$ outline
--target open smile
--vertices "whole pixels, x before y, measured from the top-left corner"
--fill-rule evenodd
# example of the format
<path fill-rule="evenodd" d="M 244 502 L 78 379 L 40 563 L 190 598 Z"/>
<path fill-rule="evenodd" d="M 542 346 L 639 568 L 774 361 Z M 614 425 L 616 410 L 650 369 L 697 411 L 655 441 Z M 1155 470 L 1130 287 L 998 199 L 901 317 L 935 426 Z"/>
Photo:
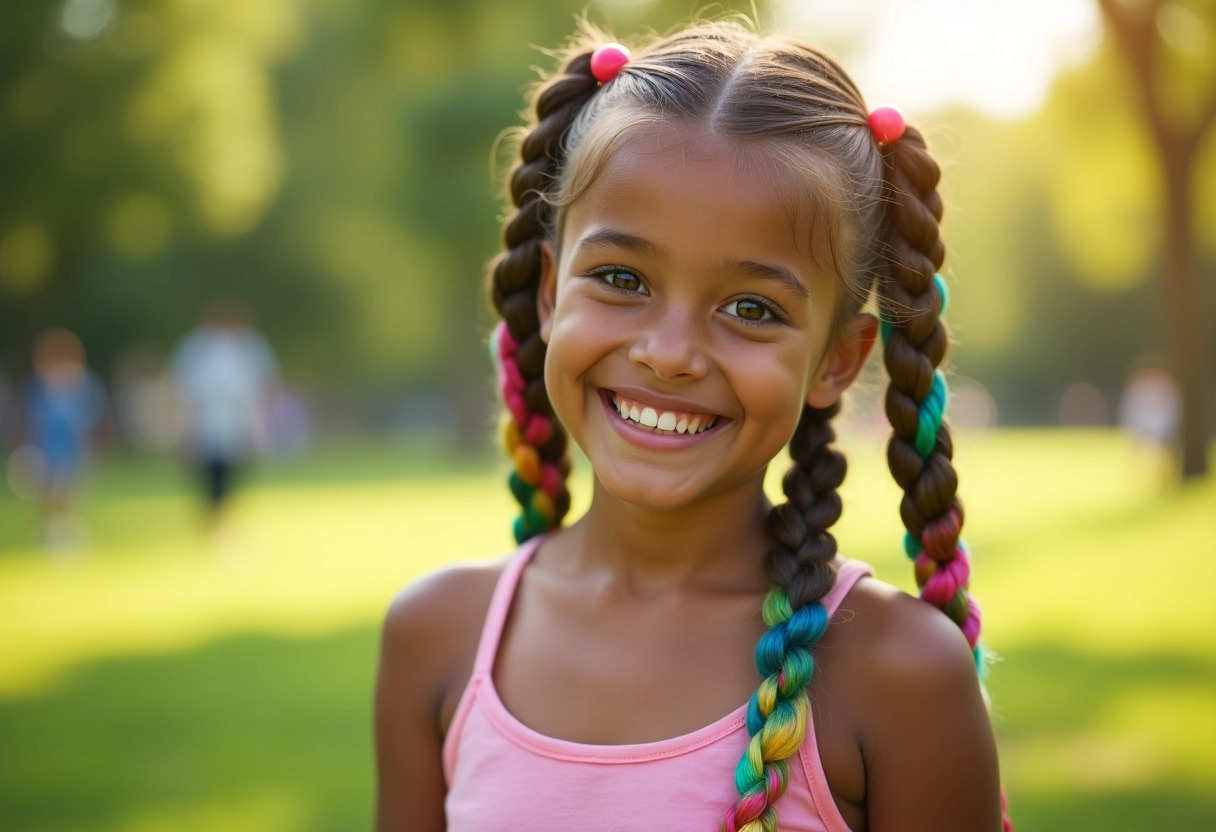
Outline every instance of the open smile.
<path fill-rule="evenodd" d="M 626 396 L 611 390 L 601 390 L 601 396 L 606 406 L 617 417 L 615 421 L 636 430 L 648 433 L 654 436 L 686 437 L 701 436 L 728 420 L 713 413 L 671 409 L 658 404 Z"/>

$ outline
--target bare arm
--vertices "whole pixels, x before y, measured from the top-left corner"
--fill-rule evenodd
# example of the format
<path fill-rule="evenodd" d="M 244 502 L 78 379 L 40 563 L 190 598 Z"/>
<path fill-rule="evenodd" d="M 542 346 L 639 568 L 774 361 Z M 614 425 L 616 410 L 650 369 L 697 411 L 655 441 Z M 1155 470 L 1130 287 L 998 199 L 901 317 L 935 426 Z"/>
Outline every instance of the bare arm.
<path fill-rule="evenodd" d="M 486 608 L 502 565 L 457 567 L 431 574 L 405 588 L 396 598 L 385 617 L 375 697 L 375 736 L 377 777 L 376 832 L 445 832 L 444 800 L 446 789 L 442 765 L 442 748 L 445 723 L 469 677 Z"/>
<path fill-rule="evenodd" d="M 892 599 L 881 617 L 864 690 L 866 720 L 861 734 L 866 771 L 866 810 L 869 832 L 934 832 L 958 830 L 997 832 L 1001 827 L 998 764 L 991 726 L 981 696 L 970 649 L 958 628 L 946 616 L 915 599 L 902 596 Z"/>
<path fill-rule="evenodd" d="M 391 607 L 384 623 L 375 699 L 375 728 L 377 780 L 376 832 L 402 832 L 413 829 L 423 832 L 443 832 L 445 827 L 443 807 L 444 787 L 441 759 L 441 739 L 436 718 L 438 700 L 440 696 L 438 668 L 426 666 L 427 651 L 424 641 L 428 622 L 404 592 Z"/>

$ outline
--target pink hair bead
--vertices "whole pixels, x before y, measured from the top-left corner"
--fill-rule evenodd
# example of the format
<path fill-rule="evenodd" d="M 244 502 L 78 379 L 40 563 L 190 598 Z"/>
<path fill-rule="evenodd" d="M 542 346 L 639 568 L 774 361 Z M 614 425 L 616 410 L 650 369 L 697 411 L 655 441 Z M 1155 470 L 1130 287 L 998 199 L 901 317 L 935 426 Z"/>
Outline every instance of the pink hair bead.
<path fill-rule="evenodd" d="M 560 493 L 564 483 L 564 477 L 560 470 L 553 464 L 549 462 L 543 462 L 541 467 L 540 482 L 541 489 L 552 497 L 556 497 Z"/>
<path fill-rule="evenodd" d="M 522 392 L 526 387 L 526 382 L 517 364 L 513 358 L 508 358 L 502 362 L 500 382 L 504 391 L 509 390 L 513 390 Z"/>
<path fill-rule="evenodd" d="M 532 414 L 523 433 L 524 440 L 530 444 L 536 446 L 542 445 L 552 437 L 553 426 L 550 420 L 539 414 Z"/>
<path fill-rule="evenodd" d="M 889 106 L 883 106 L 875 109 L 868 115 L 868 123 L 875 140 L 880 144 L 889 144 L 901 138 L 905 131 L 906 125 L 902 115 L 897 109 Z"/>
<path fill-rule="evenodd" d="M 609 42 L 598 47 L 592 54 L 590 62 L 591 73 L 601 84 L 605 84 L 614 78 L 629 61 L 631 56 L 629 50 L 619 43 Z"/>
<path fill-rule="evenodd" d="M 526 425 L 528 420 L 529 414 L 523 396 L 514 391 L 504 393 L 504 400 L 506 405 L 517 425 Z"/>
<path fill-rule="evenodd" d="M 500 358 L 503 357 L 513 356 L 517 350 L 517 344 L 510 332 L 505 321 L 499 323 L 496 331 L 498 346 L 498 351 Z"/>
<path fill-rule="evenodd" d="M 966 587 L 970 576 L 970 567 L 965 551 L 959 548 L 956 558 L 945 562 L 935 562 L 922 552 L 917 558 L 916 567 L 919 575 L 923 570 L 929 571 L 928 577 L 920 593 L 921 598 L 935 606 L 942 607 L 947 603 L 962 589 Z"/>

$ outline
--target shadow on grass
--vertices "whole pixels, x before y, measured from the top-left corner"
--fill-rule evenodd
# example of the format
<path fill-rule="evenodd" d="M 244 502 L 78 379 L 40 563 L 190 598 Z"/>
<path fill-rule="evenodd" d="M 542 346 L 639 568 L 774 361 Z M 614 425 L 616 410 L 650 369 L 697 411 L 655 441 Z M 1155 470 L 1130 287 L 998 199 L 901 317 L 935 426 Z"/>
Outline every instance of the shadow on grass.
<path fill-rule="evenodd" d="M 257 636 L 227 639 L 185 654 L 106 661 L 80 671 L 43 699 L 0 702 L 0 825 L 10 832 L 49 832 L 53 830 L 203 829 L 236 832 L 307 832 L 369 829 L 371 825 L 372 792 L 371 697 L 378 635 L 372 627 L 313 639 L 291 639 Z"/>
<path fill-rule="evenodd" d="M 250 636 L 223 640 L 183 654 L 104 661 L 81 671 L 43 698 L 0 702 L 0 817 L 9 832 L 202 830 L 232 832 L 342 832 L 370 828 L 373 773 L 369 715 L 377 636 L 372 627 L 309 639 Z M 1155 690 L 1216 690 L 1215 663 L 1175 654 L 1128 658 L 1095 655 L 1040 645 L 1008 654 L 992 676 L 1000 739 L 1011 750 L 1073 734 L 1102 732 L 1099 716 L 1137 693 L 1139 684 L 1151 683 Z M 1134 782 L 1069 784 L 1032 776 L 1011 781 L 1014 819 L 1023 832 L 1168 829 L 1183 832 L 1216 829 L 1216 799 L 1192 766 L 1188 777 L 1156 776 Z M 1014 768 L 1031 774 L 1061 763 L 1021 752 Z M 1211 737 L 1195 736 L 1195 744 L 1210 744 Z"/>

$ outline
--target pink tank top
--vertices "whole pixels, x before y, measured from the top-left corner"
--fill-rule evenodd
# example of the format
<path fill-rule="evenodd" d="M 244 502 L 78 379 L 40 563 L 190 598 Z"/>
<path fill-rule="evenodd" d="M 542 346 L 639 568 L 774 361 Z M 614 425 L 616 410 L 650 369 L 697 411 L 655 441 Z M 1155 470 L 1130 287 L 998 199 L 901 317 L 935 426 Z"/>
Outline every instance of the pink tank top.
<path fill-rule="evenodd" d="M 582 832 L 615 832 L 638 829 L 659 829 L 665 832 L 715 832 L 736 797 L 732 775 L 749 739 L 745 724 L 746 703 L 715 722 L 689 734 L 655 742 L 624 745 L 591 745 L 544 736 L 520 722 L 504 707 L 491 678 L 496 651 L 520 575 L 542 538 L 535 538 L 520 546 L 505 566 L 489 606 L 471 677 L 460 699 L 442 748 L 447 792 L 445 804 L 448 832 L 575 830 Z M 782 832 L 849 832 L 830 792 L 817 751 L 813 720 L 800 752 L 791 761 L 788 789 L 777 804 Z M 831 614 L 859 578 L 872 574 L 872 568 L 858 561 L 846 561 L 824 603 Z"/>

